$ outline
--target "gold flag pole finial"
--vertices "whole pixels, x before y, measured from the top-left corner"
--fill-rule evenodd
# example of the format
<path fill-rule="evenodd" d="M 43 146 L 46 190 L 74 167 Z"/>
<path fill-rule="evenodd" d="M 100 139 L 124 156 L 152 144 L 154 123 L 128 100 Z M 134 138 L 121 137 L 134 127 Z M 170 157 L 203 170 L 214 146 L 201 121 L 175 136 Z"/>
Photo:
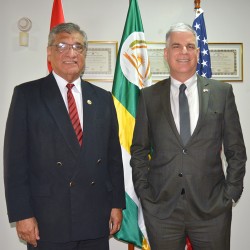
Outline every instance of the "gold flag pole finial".
<path fill-rule="evenodd" d="M 199 8 L 200 10 L 200 0 L 194 0 L 195 7 L 194 8 L 197 14 L 198 13 L 199 14 L 200 13 Z"/>
<path fill-rule="evenodd" d="M 196 0 L 194 1 L 195 5 L 195 8 L 193 9 L 199 9 L 200 7 L 200 0 Z"/>

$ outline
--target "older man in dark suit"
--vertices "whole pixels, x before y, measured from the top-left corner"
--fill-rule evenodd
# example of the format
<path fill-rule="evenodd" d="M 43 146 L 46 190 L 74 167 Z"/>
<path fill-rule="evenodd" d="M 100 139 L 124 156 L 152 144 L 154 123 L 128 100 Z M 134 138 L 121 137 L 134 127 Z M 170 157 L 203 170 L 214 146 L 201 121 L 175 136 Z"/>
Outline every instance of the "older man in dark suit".
<path fill-rule="evenodd" d="M 122 161 L 120 145 L 118 137 L 118 128 L 116 114 L 111 94 L 104 90 L 84 81 L 80 77 L 84 69 L 87 47 L 87 36 L 75 23 L 62 23 L 50 31 L 47 52 L 48 58 L 54 71 L 44 78 L 19 85 L 15 88 L 9 112 L 6 128 L 4 151 L 4 173 L 7 208 L 10 222 L 16 222 L 17 233 L 20 238 L 28 243 L 28 249 L 51 250 L 109 250 L 109 235 L 119 231 L 122 219 L 122 210 L 125 206 L 125 198 Z"/>
<path fill-rule="evenodd" d="M 233 202 L 237 202 L 243 190 L 243 179 L 245 172 L 246 153 L 239 118 L 231 85 L 200 77 L 196 73 L 196 69 L 199 52 L 196 40 L 196 32 L 188 25 L 180 23 L 173 26 L 166 35 L 166 47 L 164 51 L 164 55 L 170 69 L 170 78 L 164 80 L 142 90 L 139 101 L 131 153 L 131 165 L 133 169 L 133 178 L 135 189 L 141 201 L 151 250 L 185 250 L 185 237 L 189 237 L 194 250 L 230 250 L 230 233 L 232 209 Z M 228 166 L 224 175 L 221 157 L 223 147 Z"/>

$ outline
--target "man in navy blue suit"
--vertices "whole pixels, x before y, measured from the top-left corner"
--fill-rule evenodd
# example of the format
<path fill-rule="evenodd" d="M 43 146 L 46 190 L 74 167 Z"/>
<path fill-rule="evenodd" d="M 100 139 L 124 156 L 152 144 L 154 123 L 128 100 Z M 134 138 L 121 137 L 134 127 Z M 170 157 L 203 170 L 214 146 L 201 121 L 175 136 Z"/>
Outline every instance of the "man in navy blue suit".
<path fill-rule="evenodd" d="M 51 63 L 53 70 L 48 76 L 15 87 L 6 126 L 4 149 L 4 178 L 9 222 L 16 222 L 17 233 L 20 238 L 28 243 L 28 249 L 51 250 L 109 250 L 109 235 L 115 233 L 119 230 L 122 220 L 122 211 L 125 207 L 125 197 L 122 160 L 119 140 L 117 119 L 111 93 L 80 79 L 81 74 L 84 70 L 87 47 L 87 35 L 74 23 L 63 23 L 52 29 L 49 35 L 47 54 L 48 59 Z M 72 91 L 75 101 L 82 131 L 83 131 L 82 143 L 79 143 L 68 113 L 67 90 L 67 83 L 74 84 Z"/>

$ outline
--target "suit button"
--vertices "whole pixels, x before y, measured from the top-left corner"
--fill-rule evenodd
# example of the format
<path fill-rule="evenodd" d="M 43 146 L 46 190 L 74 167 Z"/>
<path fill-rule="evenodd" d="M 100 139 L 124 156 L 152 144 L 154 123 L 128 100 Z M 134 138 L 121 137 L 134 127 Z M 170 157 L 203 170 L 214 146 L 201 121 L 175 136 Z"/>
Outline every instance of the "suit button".
<path fill-rule="evenodd" d="M 182 188 L 181 193 L 181 195 L 184 195 L 185 194 L 185 190 L 186 189 Z"/>
<path fill-rule="evenodd" d="M 183 149 L 182 153 L 183 151 L 183 154 L 187 154 L 187 149 Z"/>
<path fill-rule="evenodd" d="M 58 162 L 56 163 L 57 167 L 62 167 L 63 166 L 62 162 Z"/>
<path fill-rule="evenodd" d="M 183 177 L 183 174 L 181 173 L 178 174 L 179 177 Z"/>
<path fill-rule="evenodd" d="M 72 180 L 69 184 L 70 187 L 74 187 L 75 186 L 75 182 L 73 181 Z"/>
<path fill-rule="evenodd" d="M 93 186 L 94 184 L 95 186 L 95 181 L 93 181 L 89 184 Z"/>
<path fill-rule="evenodd" d="M 98 159 L 97 162 L 97 164 L 101 163 L 101 159 Z"/>

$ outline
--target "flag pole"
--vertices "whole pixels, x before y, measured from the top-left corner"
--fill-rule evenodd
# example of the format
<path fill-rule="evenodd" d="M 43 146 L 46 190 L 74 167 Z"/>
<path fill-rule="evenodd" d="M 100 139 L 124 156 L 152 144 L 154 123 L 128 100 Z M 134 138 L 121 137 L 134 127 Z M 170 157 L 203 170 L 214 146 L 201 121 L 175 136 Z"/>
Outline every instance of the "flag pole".
<path fill-rule="evenodd" d="M 128 250 L 135 250 L 134 245 L 130 243 L 128 245 Z M 129 0 L 129 5 L 130 3 L 130 1 L 132 0 Z"/>
<path fill-rule="evenodd" d="M 128 250 L 134 250 L 134 245 L 130 243 L 128 245 Z"/>
<path fill-rule="evenodd" d="M 128 250 L 135 250 L 134 245 L 130 243 L 128 245 Z M 130 1 L 132 0 L 129 0 L 129 5 L 130 3 Z"/>

